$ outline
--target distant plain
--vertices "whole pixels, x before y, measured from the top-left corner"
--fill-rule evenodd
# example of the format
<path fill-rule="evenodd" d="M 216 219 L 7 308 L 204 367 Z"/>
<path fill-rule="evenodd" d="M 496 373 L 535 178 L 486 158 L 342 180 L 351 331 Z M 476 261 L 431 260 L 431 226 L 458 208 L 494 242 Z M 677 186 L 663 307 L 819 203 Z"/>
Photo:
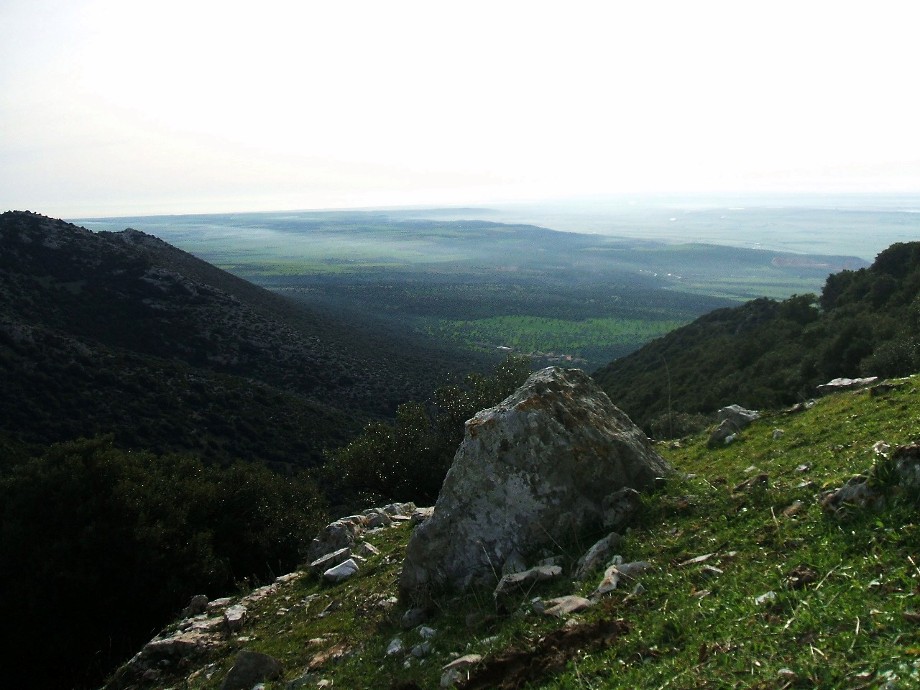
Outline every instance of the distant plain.
<path fill-rule="evenodd" d="M 820 290 L 828 273 L 863 267 L 887 245 L 920 237 L 920 197 L 866 196 L 862 197 L 771 197 L 679 200 L 662 197 L 501 206 L 496 208 L 386 209 L 125 217 L 74 220 L 88 229 L 117 231 L 130 227 L 147 232 L 252 282 L 348 319 L 375 322 L 465 349 L 498 356 L 510 350 L 532 355 L 537 363 L 568 363 L 592 370 L 709 311 L 763 296 L 778 299 Z"/>

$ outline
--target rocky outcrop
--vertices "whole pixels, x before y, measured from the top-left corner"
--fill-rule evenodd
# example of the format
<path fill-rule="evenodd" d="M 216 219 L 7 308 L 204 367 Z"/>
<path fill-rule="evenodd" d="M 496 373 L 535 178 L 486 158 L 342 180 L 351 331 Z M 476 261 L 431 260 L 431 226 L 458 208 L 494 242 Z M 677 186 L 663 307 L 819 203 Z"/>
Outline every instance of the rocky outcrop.
<path fill-rule="evenodd" d="M 738 433 L 755 421 L 760 418 L 760 412 L 746 409 L 736 404 L 719 409 L 717 415 L 720 422 L 719 426 L 712 432 L 708 440 L 708 445 L 712 447 L 730 443 L 735 440 Z"/>
<path fill-rule="evenodd" d="M 467 422 L 465 436 L 443 485 L 432 516 L 416 528 L 409 543 L 400 582 L 401 595 L 407 600 L 424 599 L 428 592 L 443 588 L 465 588 L 474 583 L 494 583 L 508 558 L 532 555 L 547 545 L 566 542 L 589 526 L 598 528 L 605 523 L 605 512 L 620 514 L 620 499 L 611 503 L 610 497 L 623 488 L 646 489 L 670 470 L 667 464 L 652 448 L 648 439 L 583 372 L 552 367 L 533 374 L 517 392 L 495 407 L 482 411 Z"/>
<path fill-rule="evenodd" d="M 836 378 L 824 384 L 818 385 L 816 390 L 818 394 L 823 396 L 839 392 L 862 389 L 875 383 L 879 379 L 876 377 L 869 377 L 865 378 Z"/>

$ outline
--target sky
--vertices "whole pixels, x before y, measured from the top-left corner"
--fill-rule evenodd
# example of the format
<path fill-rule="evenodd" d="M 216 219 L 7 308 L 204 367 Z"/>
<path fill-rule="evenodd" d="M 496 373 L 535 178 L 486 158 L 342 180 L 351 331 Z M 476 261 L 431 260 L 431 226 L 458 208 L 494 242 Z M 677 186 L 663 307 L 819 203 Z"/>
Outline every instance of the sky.
<path fill-rule="evenodd" d="M 733 1 L 480 2 L 384 1 L 0 0 L 0 209 L 26 209 L 61 217 L 415 205 L 467 205 L 599 195 L 730 192 L 920 192 L 920 91 L 918 85 L 920 5 L 915 2 Z"/>

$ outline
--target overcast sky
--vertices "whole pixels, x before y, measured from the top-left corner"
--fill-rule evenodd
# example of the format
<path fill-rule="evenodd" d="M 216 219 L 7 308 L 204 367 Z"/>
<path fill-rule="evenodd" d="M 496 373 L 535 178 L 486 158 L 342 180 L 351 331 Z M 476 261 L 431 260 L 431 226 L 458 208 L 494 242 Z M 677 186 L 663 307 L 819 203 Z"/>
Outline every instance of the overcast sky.
<path fill-rule="evenodd" d="M 603 194 L 716 191 L 920 191 L 920 6 L 915 2 L 697 1 L 562 2 L 323 1 L 0 0 L 0 206 L 65 216 L 319 208 L 419 204 L 469 204 Z"/>

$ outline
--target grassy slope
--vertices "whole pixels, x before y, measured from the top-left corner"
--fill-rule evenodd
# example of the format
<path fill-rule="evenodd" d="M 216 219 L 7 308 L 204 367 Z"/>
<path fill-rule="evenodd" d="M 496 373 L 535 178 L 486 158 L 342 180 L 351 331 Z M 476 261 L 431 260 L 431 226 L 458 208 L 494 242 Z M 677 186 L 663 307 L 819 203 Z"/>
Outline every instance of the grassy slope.
<path fill-rule="evenodd" d="M 875 441 L 903 444 L 916 439 L 920 428 L 920 378 L 912 377 L 892 391 L 873 396 L 867 391 L 821 399 L 812 409 L 797 415 L 772 414 L 751 426 L 733 446 L 708 450 L 703 436 L 659 448 L 680 473 L 659 494 L 646 498 L 643 513 L 619 549 L 626 560 L 650 560 L 654 569 L 640 577 L 644 592 L 631 596 L 631 586 L 614 592 L 593 609 L 572 617 L 583 624 L 603 618 L 625 620 L 630 630 L 610 647 L 573 656 L 562 672 L 541 678 L 533 688 L 880 687 L 897 675 L 900 687 L 920 687 L 920 628 L 912 617 L 920 584 L 920 531 L 915 508 L 899 504 L 842 519 L 825 516 L 816 499 L 822 489 L 836 487 L 873 465 Z M 408 527 L 371 533 L 367 540 L 382 549 L 358 578 L 332 587 L 305 579 L 287 586 L 275 598 L 264 600 L 229 649 L 214 655 L 186 687 L 218 688 L 238 648 L 264 651 L 284 661 L 286 682 L 302 676 L 316 654 L 340 644 L 349 650 L 343 660 L 322 662 L 304 681 L 307 688 L 326 677 L 337 687 L 391 687 L 398 681 L 411 681 L 424 688 L 437 687 L 441 666 L 457 654 L 496 652 L 510 648 L 532 649 L 540 637 L 563 624 L 529 612 L 530 592 L 513 615 L 497 618 L 488 591 L 442 600 L 430 625 L 438 630 L 431 655 L 421 662 L 405 655 L 385 657 L 386 645 L 398 634 L 409 648 L 420 641 L 417 631 L 402 632 L 397 624 L 402 608 L 385 606 L 386 598 L 394 595 Z M 599 576 L 582 585 L 565 582 L 538 593 L 542 596 L 591 592 Z M 761 471 L 769 476 L 768 486 L 744 492 L 732 488 Z M 801 588 L 793 588 L 790 576 L 807 568 L 815 580 Z M 580 543 L 566 546 L 567 558 L 577 558 L 593 537 L 583 534 Z M 798 499 L 804 505 L 793 517 L 783 512 Z M 774 601 L 757 605 L 755 597 L 774 591 Z M 317 615 L 332 601 L 340 606 L 322 618 Z M 704 554 L 713 554 L 703 563 L 680 565 Z M 706 573 L 705 566 L 716 566 L 722 573 Z M 776 427 L 785 430 L 780 439 L 772 438 Z"/>

